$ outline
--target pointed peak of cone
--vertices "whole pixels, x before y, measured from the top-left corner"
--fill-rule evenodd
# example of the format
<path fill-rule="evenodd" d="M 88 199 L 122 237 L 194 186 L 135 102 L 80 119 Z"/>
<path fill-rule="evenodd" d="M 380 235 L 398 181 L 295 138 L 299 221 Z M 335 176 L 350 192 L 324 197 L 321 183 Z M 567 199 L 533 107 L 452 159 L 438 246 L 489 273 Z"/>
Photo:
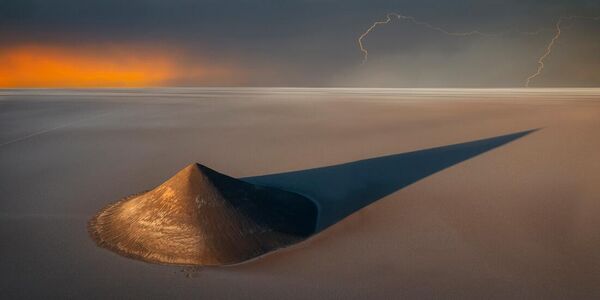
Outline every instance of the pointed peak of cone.
<path fill-rule="evenodd" d="M 177 192 L 183 192 L 193 188 L 195 190 L 208 188 L 208 185 L 212 186 L 209 178 L 214 176 L 214 174 L 218 174 L 222 176 L 225 176 L 203 165 L 196 163 L 192 163 L 183 168 L 163 183 L 158 186 L 155 190 L 169 188 Z"/>
<path fill-rule="evenodd" d="M 180 170 L 176 173 L 170 178 L 186 178 L 192 176 L 193 176 L 193 174 L 203 173 L 203 169 L 200 164 L 196 163 L 192 163 Z"/>
<path fill-rule="evenodd" d="M 204 165 L 197 163 L 192 163 L 180 170 L 168 180 L 175 179 L 186 179 L 199 175 L 215 174 L 219 174 L 223 176 L 227 176 L 225 175 L 220 173 Z"/>

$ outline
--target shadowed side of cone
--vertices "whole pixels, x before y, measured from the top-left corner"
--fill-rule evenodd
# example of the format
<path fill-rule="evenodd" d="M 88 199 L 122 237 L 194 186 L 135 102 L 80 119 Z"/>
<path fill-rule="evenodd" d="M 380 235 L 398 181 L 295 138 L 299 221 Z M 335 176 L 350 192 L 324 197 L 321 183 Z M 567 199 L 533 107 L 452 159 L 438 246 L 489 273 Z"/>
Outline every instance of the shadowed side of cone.
<path fill-rule="evenodd" d="M 192 164 L 183 169 L 163 184 L 148 192 L 128 197 L 107 207 L 96 215 L 89 223 L 89 231 L 98 244 L 122 255 L 152 262 L 177 264 L 218 265 L 238 263 L 265 253 L 300 241 L 312 234 L 315 228 L 318 209 L 312 201 L 297 194 L 276 189 L 257 186 L 224 175 L 198 164 Z"/>

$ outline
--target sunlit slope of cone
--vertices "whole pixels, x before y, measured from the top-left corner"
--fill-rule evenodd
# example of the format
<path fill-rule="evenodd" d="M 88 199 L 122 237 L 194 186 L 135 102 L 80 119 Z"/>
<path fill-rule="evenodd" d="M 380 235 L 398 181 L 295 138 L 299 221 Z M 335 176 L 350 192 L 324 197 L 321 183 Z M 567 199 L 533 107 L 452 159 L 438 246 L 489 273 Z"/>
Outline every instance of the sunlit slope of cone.
<path fill-rule="evenodd" d="M 148 192 L 126 198 L 107 207 L 96 215 L 89 223 L 89 231 L 99 245 L 126 256 L 153 262 L 179 264 L 208 265 L 221 265 L 238 263 L 271 251 L 303 240 L 314 232 L 317 215 L 317 208 L 311 200 L 297 194 L 281 190 L 253 185 L 219 173 L 199 164 L 192 164 L 183 169 L 163 184 Z"/>

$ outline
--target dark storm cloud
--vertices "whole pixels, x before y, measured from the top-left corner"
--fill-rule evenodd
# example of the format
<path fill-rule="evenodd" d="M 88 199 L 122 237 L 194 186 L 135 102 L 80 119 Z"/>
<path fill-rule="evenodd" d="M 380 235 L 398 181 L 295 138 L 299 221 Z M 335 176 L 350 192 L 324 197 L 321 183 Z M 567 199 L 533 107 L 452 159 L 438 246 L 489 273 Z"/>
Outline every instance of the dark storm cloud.
<path fill-rule="evenodd" d="M 551 33 L 527 39 L 520 37 L 502 40 L 450 39 L 407 25 L 388 26 L 370 37 L 368 43 L 373 52 L 373 63 L 367 66 L 360 66 L 361 55 L 357 48 L 356 39 L 373 21 L 382 18 L 387 12 L 398 11 L 455 30 L 467 30 L 478 28 L 489 31 L 497 31 L 512 27 L 534 30 L 541 27 L 552 27 L 558 16 L 571 14 L 600 15 L 600 2 L 587 0 L 569 1 L 562 0 L 490 1 L 463 0 L 385 1 L 328 0 L 318 1 L 199 1 L 181 0 L 177 1 L 141 0 L 120 1 L 40 0 L 0 0 L 0 47 L 27 42 L 68 44 L 141 41 L 164 45 L 175 45 L 186 50 L 191 61 L 197 55 L 217 61 L 235 61 L 250 73 L 257 72 L 249 84 L 266 85 L 380 85 L 403 86 L 458 85 L 520 85 L 523 74 L 535 67 L 535 61 Z M 511 69 L 504 64 L 491 73 L 489 69 L 478 70 L 482 63 L 506 58 L 523 63 Z M 597 37 L 586 35 L 577 35 L 577 44 L 593 48 Z M 583 57 L 578 57 L 576 61 L 591 60 L 599 61 L 597 54 L 582 51 Z M 584 81 L 593 84 L 598 75 L 592 72 Z M 587 22 L 585 28 L 600 26 Z M 492 67 L 496 65 L 483 63 L 483 67 Z M 586 30 L 597 35 L 598 30 Z M 457 76 L 450 69 L 463 75 Z"/>

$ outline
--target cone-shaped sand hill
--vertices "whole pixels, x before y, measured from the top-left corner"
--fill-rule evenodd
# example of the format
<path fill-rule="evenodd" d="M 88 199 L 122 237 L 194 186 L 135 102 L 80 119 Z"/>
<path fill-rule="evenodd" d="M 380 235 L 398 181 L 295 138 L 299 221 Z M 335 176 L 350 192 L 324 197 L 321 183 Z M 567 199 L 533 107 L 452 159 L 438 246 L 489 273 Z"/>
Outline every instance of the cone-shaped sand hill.
<path fill-rule="evenodd" d="M 268 252 L 303 240 L 314 232 L 317 215 L 317 207 L 312 201 L 298 194 L 276 189 L 253 185 L 219 173 L 199 164 L 192 164 L 183 169 L 163 184 L 145 193 L 128 197 L 103 209 L 89 222 L 89 231 L 99 246 L 104 247 L 126 256 L 157 263 L 204 265 L 221 265 L 239 263 Z"/>

